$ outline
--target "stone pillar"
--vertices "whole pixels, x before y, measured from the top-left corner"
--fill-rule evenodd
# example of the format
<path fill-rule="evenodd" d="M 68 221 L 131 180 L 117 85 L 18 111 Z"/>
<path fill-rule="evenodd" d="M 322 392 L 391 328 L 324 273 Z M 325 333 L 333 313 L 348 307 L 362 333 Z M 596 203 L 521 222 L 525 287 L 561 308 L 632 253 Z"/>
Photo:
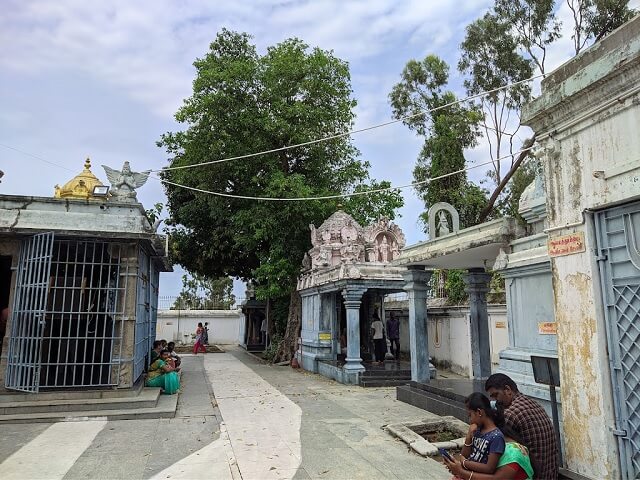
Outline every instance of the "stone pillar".
<path fill-rule="evenodd" d="M 360 308 L 362 296 L 366 290 L 364 289 L 356 289 L 348 288 L 342 291 L 346 311 L 347 323 L 347 351 L 346 362 L 343 369 L 353 372 L 360 372 L 365 370 L 360 355 Z"/>
<path fill-rule="evenodd" d="M 138 298 L 138 282 L 146 282 L 149 289 L 149 266 L 140 264 L 139 248 L 137 244 L 121 244 L 122 253 L 119 273 L 120 277 L 119 284 L 123 288 L 118 293 L 118 313 L 114 316 L 116 336 L 121 336 L 120 340 L 115 340 L 112 345 L 112 352 L 113 358 L 118 358 L 119 364 L 112 367 L 112 380 L 115 380 L 118 373 L 117 382 L 117 388 L 129 388 L 133 386 L 136 380 L 133 376 L 136 339 L 136 321 L 137 315 L 146 315 L 149 320 L 149 298 Z M 155 331 L 150 334 L 155 335 Z"/>
<path fill-rule="evenodd" d="M 489 290 L 489 283 L 491 278 L 491 274 L 485 272 L 484 269 L 470 269 L 464 276 L 464 281 L 466 286 L 465 290 L 469 295 L 472 368 L 474 379 L 487 379 L 491 374 L 491 354 L 486 295 Z"/>
<path fill-rule="evenodd" d="M 427 318 L 427 305 L 428 283 L 432 275 L 432 271 L 426 271 L 423 266 L 411 266 L 402 274 L 405 281 L 405 285 L 404 289 L 408 292 L 410 352 L 411 358 L 411 376 L 413 381 L 424 383 L 429 383 L 430 377 L 428 343 Z"/>

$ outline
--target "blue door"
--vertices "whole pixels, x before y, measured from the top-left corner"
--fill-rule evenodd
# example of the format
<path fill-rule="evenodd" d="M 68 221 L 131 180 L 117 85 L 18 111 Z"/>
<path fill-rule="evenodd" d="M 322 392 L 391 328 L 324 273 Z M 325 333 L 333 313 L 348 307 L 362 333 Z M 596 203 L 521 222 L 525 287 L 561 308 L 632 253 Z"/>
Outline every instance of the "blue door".
<path fill-rule="evenodd" d="M 640 201 L 635 203 L 605 210 L 596 214 L 596 226 L 598 237 L 598 257 L 607 327 L 609 356 L 616 415 L 616 424 L 613 432 L 617 439 L 619 447 L 621 472 L 624 479 L 640 478 Z"/>

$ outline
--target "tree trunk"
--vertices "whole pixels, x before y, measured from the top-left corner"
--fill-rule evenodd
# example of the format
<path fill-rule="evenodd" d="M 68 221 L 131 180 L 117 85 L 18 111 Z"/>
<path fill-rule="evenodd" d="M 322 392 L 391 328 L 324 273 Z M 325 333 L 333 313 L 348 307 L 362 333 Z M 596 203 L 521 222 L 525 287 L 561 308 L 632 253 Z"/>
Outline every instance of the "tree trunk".
<path fill-rule="evenodd" d="M 267 321 L 267 331 L 269 338 L 270 342 L 276 330 L 275 324 L 272 313 L 272 302 L 271 298 L 267 298 L 265 308 L 265 314 Z"/>
<path fill-rule="evenodd" d="M 297 344 L 300 333 L 301 325 L 301 315 L 302 311 L 301 302 L 301 298 L 298 292 L 295 290 L 290 293 L 289 315 L 288 313 L 287 325 L 284 337 L 279 346 L 274 363 L 286 361 L 290 361 L 295 354 L 297 348 Z"/>
<path fill-rule="evenodd" d="M 522 147 L 522 150 L 527 150 L 521 152 L 517 159 L 513 164 L 510 170 L 505 175 L 500 183 L 496 188 L 488 201 L 487 205 L 480 214 L 477 223 L 483 223 L 491 212 L 497 199 L 513 175 L 517 170 L 526 157 L 530 154 L 529 148 L 535 143 L 536 135 L 534 134 L 531 138 L 525 141 Z"/>

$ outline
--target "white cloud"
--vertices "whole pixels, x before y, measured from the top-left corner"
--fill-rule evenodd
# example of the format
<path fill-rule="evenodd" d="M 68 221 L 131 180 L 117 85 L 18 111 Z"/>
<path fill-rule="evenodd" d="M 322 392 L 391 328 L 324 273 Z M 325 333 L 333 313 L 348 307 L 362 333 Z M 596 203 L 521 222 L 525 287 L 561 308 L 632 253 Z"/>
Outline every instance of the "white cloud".
<path fill-rule="evenodd" d="M 333 50 L 353 63 L 385 53 L 391 54 L 407 40 L 412 45 L 436 47 L 446 45 L 453 33 L 444 18 L 455 20 L 477 10 L 477 1 L 449 2 L 396 1 L 388 0 L 345 2 L 335 0 L 322 2 L 251 2 L 219 1 L 214 3 L 159 1 L 155 0 L 139 1 L 86 2 L 82 0 L 65 0 L 54 2 L 37 0 L 28 2 L 10 1 L 0 22 L 0 44 L 5 46 L 0 57 L 0 65 L 11 70 L 42 74 L 52 70 L 86 73 L 121 89 L 132 98 L 142 102 L 158 115 L 172 115 L 183 98 L 189 95 L 193 71 L 191 64 L 195 58 L 205 53 L 209 43 L 223 26 L 252 33 L 262 49 L 289 36 L 298 36 L 310 44 Z"/>

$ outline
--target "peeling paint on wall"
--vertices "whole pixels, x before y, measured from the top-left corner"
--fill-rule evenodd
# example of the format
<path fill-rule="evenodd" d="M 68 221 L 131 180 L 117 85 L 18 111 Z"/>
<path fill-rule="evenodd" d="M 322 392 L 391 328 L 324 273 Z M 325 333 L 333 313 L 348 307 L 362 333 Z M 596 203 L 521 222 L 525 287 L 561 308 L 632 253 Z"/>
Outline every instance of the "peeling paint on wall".
<path fill-rule="evenodd" d="M 569 153 L 568 158 L 570 167 L 570 171 L 568 173 L 569 178 L 568 187 L 570 195 L 572 209 L 578 210 L 579 212 L 582 203 L 583 179 L 582 175 L 583 165 L 580 158 L 581 148 L 576 138 Z"/>
<path fill-rule="evenodd" d="M 582 272 L 566 275 L 560 278 L 554 261 L 553 273 L 554 297 L 558 327 L 558 341 L 562 391 L 572 393 L 563 397 L 563 434 L 566 440 L 564 453 L 567 463 L 583 474 L 603 478 L 608 477 L 608 468 L 601 463 L 601 453 L 598 447 L 604 440 L 600 422 L 585 421 L 586 417 L 595 418 L 602 417 L 602 400 L 598 386 L 603 382 L 598 373 L 597 336 L 598 334 L 593 302 L 589 300 L 592 296 L 592 277 Z M 589 465 L 588 469 L 580 468 Z"/>

